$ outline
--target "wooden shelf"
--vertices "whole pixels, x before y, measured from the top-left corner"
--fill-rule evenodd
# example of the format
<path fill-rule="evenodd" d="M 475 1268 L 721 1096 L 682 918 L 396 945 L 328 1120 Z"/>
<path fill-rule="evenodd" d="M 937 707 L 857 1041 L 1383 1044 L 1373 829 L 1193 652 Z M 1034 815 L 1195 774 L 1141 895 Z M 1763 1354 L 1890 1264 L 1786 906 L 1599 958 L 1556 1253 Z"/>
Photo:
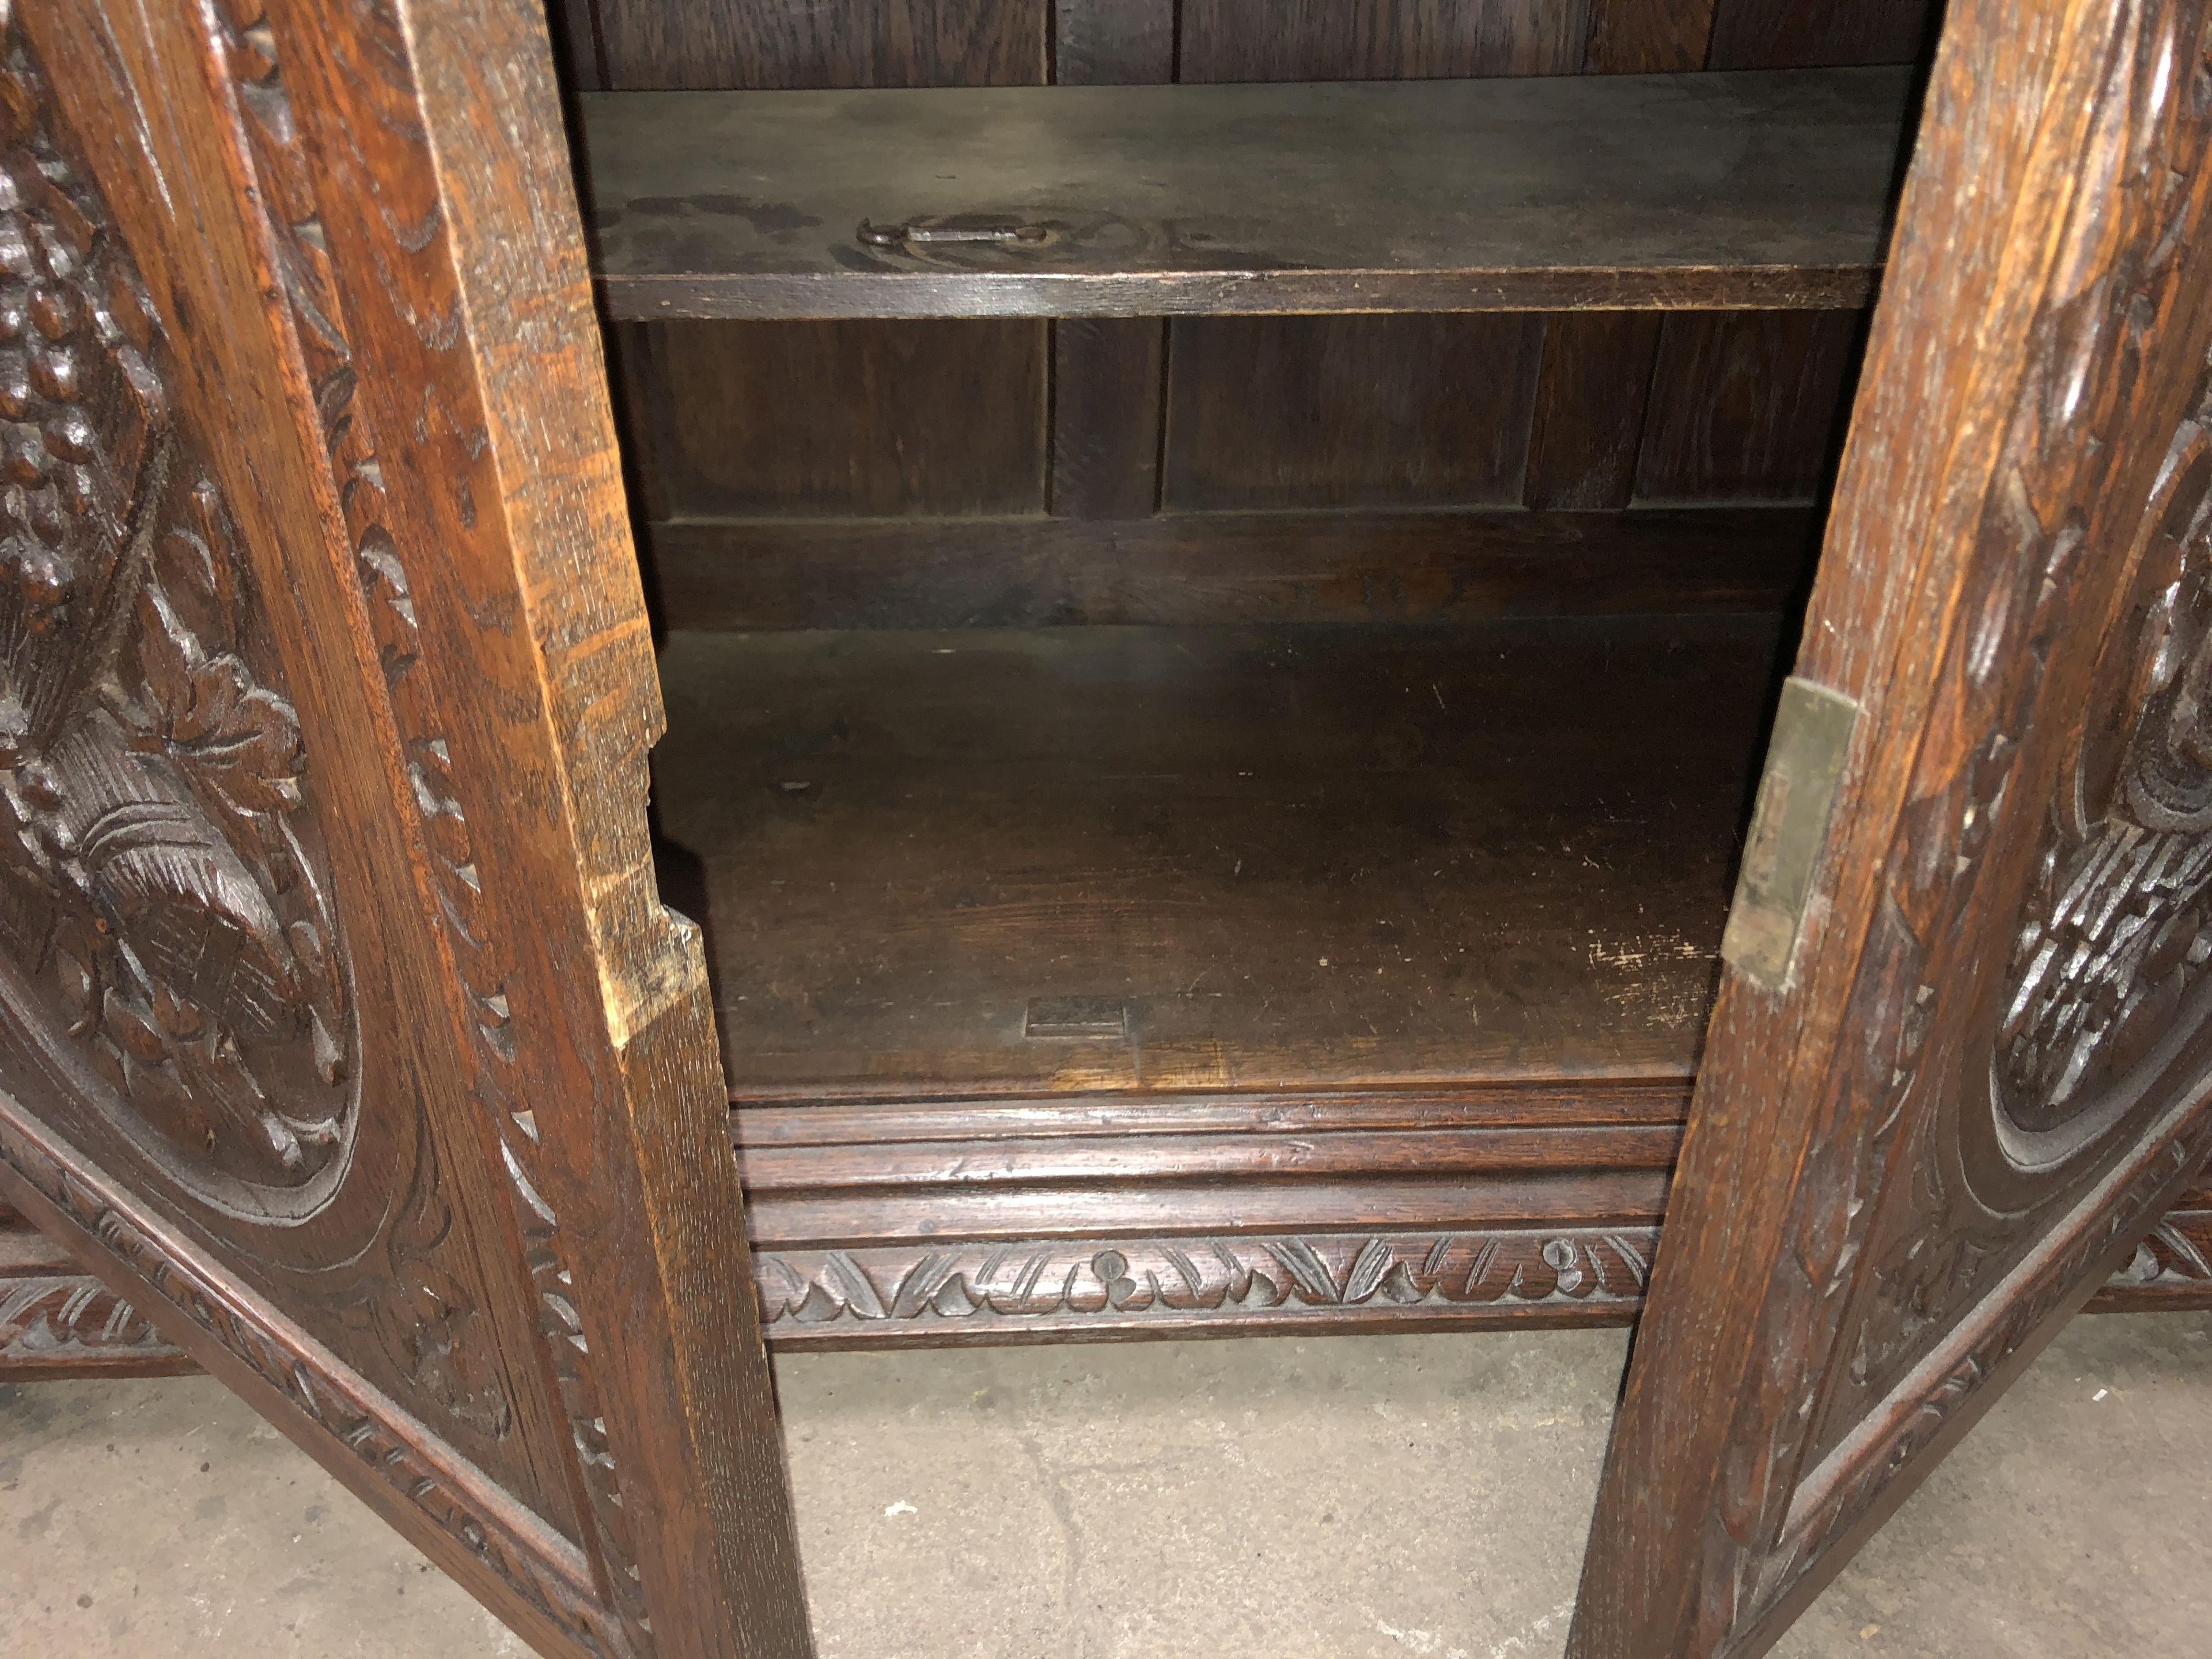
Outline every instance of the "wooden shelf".
<path fill-rule="evenodd" d="M 1303 84 L 586 94 L 581 106 L 601 282 L 612 315 L 628 319 L 1036 316 L 1602 308 L 1849 307 L 1866 301 L 1879 264 L 1908 100 L 1909 70 L 1859 69 L 1726 74 Z M 1043 240 L 870 246 L 856 234 L 862 223 L 1043 232 Z"/>
<path fill-rule="evenodd" d="M 1708 616 L 1480 623 L 673 635 L 662 659 L 671 729 L 655 758 L 663 830 L 698 858 L 703 890 L 668 896 L 706 921 L 732 1094 L 762 1102 L 1374 1087 L 1691 1077 L 1700 1046 L 1778 635 L 1772 617 Z"/>

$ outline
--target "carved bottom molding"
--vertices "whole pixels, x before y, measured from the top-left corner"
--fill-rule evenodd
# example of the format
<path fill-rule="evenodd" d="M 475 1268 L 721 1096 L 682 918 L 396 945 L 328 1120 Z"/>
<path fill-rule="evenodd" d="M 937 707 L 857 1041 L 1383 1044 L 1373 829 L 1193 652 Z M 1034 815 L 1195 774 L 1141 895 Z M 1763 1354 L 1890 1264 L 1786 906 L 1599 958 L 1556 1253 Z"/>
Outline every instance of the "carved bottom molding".
<path fill-rule="evenodd" d="M 756 1255 L 756 1271 L 769 1340 L 790 1346 L 905 1344 L 1188 1333 L 1483 1323 L 1625 1323 L 1640 1306 L 1656 1232 L 1648 1228 L 1560 1231 L 1532 1229 L 905 1244 L 835 1250 L 767 1250 Z"/>
<path fill-rule="evenodd" d="M 1177 1335 L 1629 1323 L 1638 1314 L 1656 1230 L 1629 1227 L 1594 1232 L 1547 1231 L 915 1244 L 835 1250 L 757 1250 L 754 1263 L 768 1340 L 777 1348 L 896 1346 Z M 0 1381 L 188 1374 L 198 1367 L 132 1308 L 50 1246 L 38 1270 L 6 1265 L 9 1224 L 0 1216 Z M 2173 1210 L 2089 1304 L 2087 1311 L 2187 1311 L 2212 1308 L 2212 1206 Z"/>

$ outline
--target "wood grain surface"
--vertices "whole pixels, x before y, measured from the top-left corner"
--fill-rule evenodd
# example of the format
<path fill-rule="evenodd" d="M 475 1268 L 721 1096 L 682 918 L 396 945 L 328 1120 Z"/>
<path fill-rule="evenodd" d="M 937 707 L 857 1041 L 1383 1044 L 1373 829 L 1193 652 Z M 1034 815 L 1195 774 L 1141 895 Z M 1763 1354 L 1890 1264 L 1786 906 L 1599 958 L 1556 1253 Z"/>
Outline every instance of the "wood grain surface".
<path fill-rule="evenodd" d="M 1177 313 L 1854 306 L 1867 298 L 1880 257 L 1906 84 L 1901 70 L 1870 69 L 1747 75 L 1208 87 L 1060 87 L 758 94 L 585 94 L 582 101 L 602 295 L 617 318 L 1174 314 Z M 855 236 L 862 222 L 931 230 L 1030 228 L 1035 240 L 872 246 Z"/>
<path fill-rule="evenodd" d="M 1813 498 L 1821 493 L 1850 410 L 1844 395 L 1856 371 L 1864 322 L 1857 313 L 1701 313 L 1662 319 L 1636 472 L 1635 497 L 1647 503 Z"/>
<path fill-rule="evenodd" d="M 1756 68 L 1908 63 L 1923 59 L 1933 46 L 1932 34 L 1942 9 L 1931 0 L 1830 0 L 1820 5 L 1803 5 L 1790 0 L 1708 0 L 1712 20 L 1706 67 L 1717 70 Z"/>
<path fill-rule="evenodd" d="M 1513 316 L 1361 315 L 1320 319 L 1184 318 L 1170 324 L 1170 389 L 1160 485 L 1163 507 L 1176 512 L 1297 507 L 1330 508 L 1495 504 L 1517 501 L 1523 479 L 1544 329 L 1540 317 Z"/>
<path fill-rule="evenodd" d="M 789 0 L 593 0 L 611 88 L 892 87 L 945 84 L 1026 85 L 1045 80 L 1048 9 L 1043 0 L 844 0 L 832 7 Z"/>
<path fill-rule="evenodd" d="M 1693 1069 L 1776 636 L 1771 618 L 1722 617 L 1413 627 L 673 635 L 662 663 L 672 729 L 655 763 L 665 833 L 702 859 L 731 1087 L 738 1097 L 1294 1087 L 1508 1079 L 1687 1076 Z M 1126 1021 L 1109 1036 L 1028 1036 L 1034 999 L 1108 999 Z"/>
<path fill-rule="evenodd" d="M 1583 57 L 1587 0 L 1493 0 L 1474 6 L 1448 0 L 1365 0 L 1355 5 L 1330 0 L 1182 0 L 1180 77 L 1186 82 L 1293 82 L 1556 75 L 1577 70 Z"/>
<path fill-rule="evenodd" d="M 1035 323 L 993 321 L 673 324 L 646 330 L 625 358 L 638 388 L 639 467 L 648 477 L 651 497 L 666 514 L 969 515 L 1042 511 L 1045 502 L 1048 356 L 1046 331 Z"/>
<path fill-rule="evenodd" d="M 1592 312 L 1554 314 L 1546 319 L 1540 370 L 1532 419 L 1522 499 L 1532 508 L 1619 508 L 1632 501 L 1663 319 L 1644 313 Z"/>
<path fill-rule="evenodd" d="M 959 520 L 688 520 L 654 525 L 649 532 L 666 613 L 692 629 L 878 629 L 1474 620 L 1494 617 L 1781 611 L 1801 589 L 1819 538 L 1819 517 L 1806 507 L 1633 511 L 1630 512 L 1393 511 L 1205 513 L 1103 521 L 1024 516 Z"/>

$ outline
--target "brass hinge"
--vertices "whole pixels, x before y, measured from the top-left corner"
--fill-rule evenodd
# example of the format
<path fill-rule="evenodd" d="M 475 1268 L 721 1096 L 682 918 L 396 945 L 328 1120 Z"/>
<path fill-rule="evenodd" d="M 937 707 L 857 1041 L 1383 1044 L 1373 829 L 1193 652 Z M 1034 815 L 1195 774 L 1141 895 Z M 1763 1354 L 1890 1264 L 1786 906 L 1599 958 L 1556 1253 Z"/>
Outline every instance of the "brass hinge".
<path fill-rule="evenodd" d="M 1853 699 L 1791 676 L 1782 688 L 1768 753 L 1721 949 L 1722 957 L 1770 991 L 1785 991 L 1791 982 L 1795 956 L 1860 708 Z"/>

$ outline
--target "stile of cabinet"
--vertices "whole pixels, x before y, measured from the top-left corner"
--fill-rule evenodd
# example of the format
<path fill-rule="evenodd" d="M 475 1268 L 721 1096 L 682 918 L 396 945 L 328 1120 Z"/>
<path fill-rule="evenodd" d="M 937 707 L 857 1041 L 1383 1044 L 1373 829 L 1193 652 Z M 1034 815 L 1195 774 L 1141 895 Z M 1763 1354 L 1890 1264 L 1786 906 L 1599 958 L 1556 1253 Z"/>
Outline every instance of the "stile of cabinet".
<path fill-rule="evenodd" d="M 2212 1306 L 2212 1185 L 2201 1185 L 2211 813 L 2200 757 L 2206 509 L 2199 162 L 2212 100 L 2205 7 L 2188 0 L 1958 0 L 1942 23 L 1922 1 L 1439 0 L 874 0 L 840 9 L 613 0 L 221 0 L 204 9 L 0 7 L 0 1376 L 216 1373 L 549 1655 L 803 1654 L 810 1647 L 765 1348 L 1645 1322 L 1593 1535 L 1577 1654 L 1759 1652 L 2071 1310 Z"/>

